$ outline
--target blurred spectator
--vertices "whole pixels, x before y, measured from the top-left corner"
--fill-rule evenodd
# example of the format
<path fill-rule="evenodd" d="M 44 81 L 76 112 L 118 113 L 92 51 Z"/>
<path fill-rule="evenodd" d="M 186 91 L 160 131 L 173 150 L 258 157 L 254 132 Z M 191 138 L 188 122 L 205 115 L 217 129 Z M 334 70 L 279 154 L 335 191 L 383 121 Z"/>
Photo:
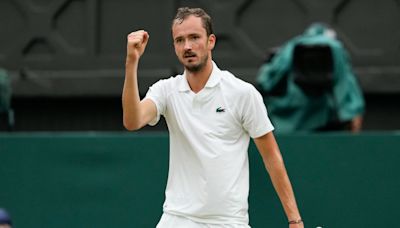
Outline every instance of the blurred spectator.
<path fill-rule="evenodd" d="M 361 131 L 362 124 L 362 116 L 364 112 L 364 100 L 362 92 L 352 71 L 349 57 L 341 42 L 336 37 L 336 32 L 320 22 L 310 25 L 303 34 L 290 40 L 275 52 L 271 53 L 272 57 L 262 65 L 258 73 L 257 80 L 258 87 L 263 95 L 271 119 L 275 126 L 277 132 L 318 131 L 349 130 L 353 132 Z"/>
<path fill-rule="evenodd" d="M 7 129 L 12 130 L 14 126 L 14 113 L 12 108 L 11 107 L 11 86 L 10 79 L 6 70 L 0 68 L 0 120 L 2 120 L 4 115 L 7 123 Z"/>
<path fill-rule="evenodd" d="M 0 208 L 0 228 L 11 228 L 12 226 L 12 224 L 11 219 L 9 215 L 5 209 Z"/>

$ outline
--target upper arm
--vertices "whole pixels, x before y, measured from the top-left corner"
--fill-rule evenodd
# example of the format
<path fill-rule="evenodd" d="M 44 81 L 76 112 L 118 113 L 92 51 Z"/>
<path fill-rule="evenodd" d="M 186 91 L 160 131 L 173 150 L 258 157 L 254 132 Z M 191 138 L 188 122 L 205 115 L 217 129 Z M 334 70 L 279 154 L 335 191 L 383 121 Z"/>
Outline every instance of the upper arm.
<path fill-rule="evenodd" d="M 142 122 L 141 127 L 142 127 L 148 124 L 152 121 L 157 117 L 157 108 L 155 103 L 153 100 L 146 98 L 140 102 L 140 109 L 142 110 L 141 115 Z"/>
<path fill-rule="evenodd" d="M 282 162 L 282 157 L 280 152 L 279 147 L 272 132 L 270 132 L 262 136 L 255 138 L 254 137 L 254 141 L 260 154 L 261 155 L 265 165 L 268 169 L 270 167 L 270 163 L 278 162 Z"/>
<path fill-rule="evenodd" d="M 149 99 L 143 99 L 137 104 L 132 108 L 127 111 L 124 111 L 123 122 L 124 120 L 124 125 L 127 130 L 131 130 L 131 131 L 140 129 L 141 128 L 147 124 L 153 119 L 154 119 L 157 114 L 157 109 L 155 103 Z"/>
<path fill-rule="evenodd" d="M 171 84 L 170 80 L 165 80 L 165 79 L 157 82 L 150 87 L 144 99 L 140 102 L 141 116 L 141 127 L 142 127 L 148 124 L 152 126 L 156 124 L 159 120 L 161 115 L 164 115 L 167 105 L 167 98 L 169 97 L 170 85 Z"/>
<path fill-rule="evenodd" d="M 269 120 L 267 111 L 261 95 L 252 85 L 248 85 L 245 95 L 241 97 L 241 120 L 243 127 L 249 134 L 253 138 L 257 138 L 273 130 L 274 128 L 270 120 Z"/>

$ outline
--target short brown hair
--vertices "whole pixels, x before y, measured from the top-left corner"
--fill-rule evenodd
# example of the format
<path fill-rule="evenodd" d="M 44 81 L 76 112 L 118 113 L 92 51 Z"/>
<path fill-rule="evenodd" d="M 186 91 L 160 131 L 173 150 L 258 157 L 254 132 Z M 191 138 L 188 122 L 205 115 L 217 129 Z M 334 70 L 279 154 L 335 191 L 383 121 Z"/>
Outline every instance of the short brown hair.
<path fill-rule="evenodd" d="M 188 16 L 192 15 L 201 18 L 204 29 L 205 28 L 207 35 L 208 36 L 212 34 L 213 34 L 213 29 L 211 17 L 202 9 L 200 8 L 196 8 L 182 7 L 177 9 L 177 11 L 176 15 L 173 20 L 172 25 L 173 26 L 175 22 L 180 23 L 182 23 Z"/>

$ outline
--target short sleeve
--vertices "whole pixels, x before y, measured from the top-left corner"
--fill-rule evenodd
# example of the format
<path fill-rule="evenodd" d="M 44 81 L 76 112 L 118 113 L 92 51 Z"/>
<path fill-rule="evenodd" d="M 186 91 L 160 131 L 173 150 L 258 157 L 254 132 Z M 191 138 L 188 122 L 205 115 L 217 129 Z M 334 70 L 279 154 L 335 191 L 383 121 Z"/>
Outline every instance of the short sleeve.
<path fill-rule="evenodd" d="M 274 128 L 268 116 L 266 107 L 263 101 L 261 94 L 251 85 L 249 89 L 247 94 L 245 94 L 241 103 L 242 115 L 242 124 L 244 129 L 249 133 L 250 137 L 255 138 L 262 136 L 274 130 Z"/>
<path fill-rule="evenodd" d="M 153 101 L 155 103 L 157 111 L 157 114 L 155 118 L 149 122 L 149 125 L 152 126 L 156 125 L 160 119 L 160 115 L 164 115 L 165 111 L 166 103 L 166 93 L 167 89 L 165 88 L 168 81 L 164 80 L 160 80 L 151 86 L 148 91 L 144 99 L 149 99 Z"/>

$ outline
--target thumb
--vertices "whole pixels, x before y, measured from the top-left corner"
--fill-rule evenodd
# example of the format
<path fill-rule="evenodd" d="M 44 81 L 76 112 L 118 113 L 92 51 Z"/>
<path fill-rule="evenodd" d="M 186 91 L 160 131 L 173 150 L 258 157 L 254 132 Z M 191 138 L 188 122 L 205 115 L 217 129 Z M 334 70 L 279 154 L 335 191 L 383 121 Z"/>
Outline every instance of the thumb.
<path fill-rule="evenodd" d="M 143 35 L 143 38 L 142 45 L 146 46 L 148 42 L 149 38 L 149 35 L 146 31 Z"/>

